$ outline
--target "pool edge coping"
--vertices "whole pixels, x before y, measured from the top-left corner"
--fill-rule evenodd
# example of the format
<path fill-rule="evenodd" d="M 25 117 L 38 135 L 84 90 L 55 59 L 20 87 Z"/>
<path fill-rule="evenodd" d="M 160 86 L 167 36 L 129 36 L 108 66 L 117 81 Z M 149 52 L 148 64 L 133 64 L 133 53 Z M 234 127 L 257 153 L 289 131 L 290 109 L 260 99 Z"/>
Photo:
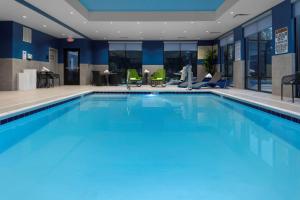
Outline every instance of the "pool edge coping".
<path fill-rule="evenodd" d="M 211 94 L 234 101 L 264 112 L 295 122 L 300 124 L 300 113 L 292 112 L 292 111 L 262 103 L 233 95 L 214 90 L 196 91 L 107 91 L 87 90 L 63 97 L 59 97 L 54 99 L 17 109 L 6 112 L 0 114 L 0 126 L 10 122 L 33 114 L 56 106 L 60 105 L 87 95 L 98 93 L 99 94 L 160 94 Z"/>

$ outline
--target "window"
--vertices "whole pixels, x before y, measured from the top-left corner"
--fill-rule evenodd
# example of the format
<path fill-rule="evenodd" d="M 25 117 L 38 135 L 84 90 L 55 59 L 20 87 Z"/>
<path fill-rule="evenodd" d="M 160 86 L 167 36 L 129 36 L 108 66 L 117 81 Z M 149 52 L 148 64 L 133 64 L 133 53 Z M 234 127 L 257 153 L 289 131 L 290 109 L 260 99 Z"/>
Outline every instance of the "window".
<path fill-rule="evenodd" d="M 192 70 L 195 77 L 197 74 L 197 42 L 165 42 L 164 47 L 164 67 L 166 71 L 166 75 L 168 80 L 178 78 L 178 76 L 176 77 L 175 73 L 177 73 L 182 70 L 182 69 L 185 65 L 190 64 L 192 65 Z"/>
<path fill-rule="evenodd" d="M 272 16 L 268 15 L 244 28 L 244 33 L 246 40 L 246 88 L 252 90 L 266 92 L 272 93 L 272 30 Z"/>
<path fill-rule="evenodd" d="M 133 69 L 131 68 L 137 69 L 138 73 L 140 73 L 141 75 L 142 69 L 142 43 L 140 42 L 110 42 L 109 45 L 109 70 L 112 72 L 117 73 L 120 75 L 121 79 L 121 83 L 124 84 L 126 83 L 127 71 L 127 69 Z"/>
<path fill-rule="evenodd" d="M 235 51 L 234 42 L 234 38 L 233 34 L 231 34 L 225 37 L 220 40 L 221 52 L 221 57 L 220 70 L 222 74 L 222 76 L 228 80 L 230 86 L 233 86 L 233 72 L 234 54 L 234 49 Z"/>

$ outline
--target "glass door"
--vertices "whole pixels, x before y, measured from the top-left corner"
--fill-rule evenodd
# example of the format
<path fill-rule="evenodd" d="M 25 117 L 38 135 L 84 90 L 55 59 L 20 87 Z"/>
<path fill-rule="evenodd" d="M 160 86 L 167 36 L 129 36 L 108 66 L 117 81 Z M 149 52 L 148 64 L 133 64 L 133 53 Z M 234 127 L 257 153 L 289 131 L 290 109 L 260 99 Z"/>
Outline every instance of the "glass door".
<path fill-rule="evenodd" d="M 259 33 L 259 84 L 259 91 L 267 92 L 271 93 L 272 91 L 272 28 L 269 28 Z"/>
<path fill-rule="evenodd" d="M 78 49 L 64 49 L 64 84 L 67 85 L 79 85 L 80 83 L 80 50 Z"/>
<path fill-rule="evenodd" d="M 258 34 L 253 34 L 246 38 L 246 58 L 247 62 L 246 65 L 246 88 L 252 90 L 258 91 L 258 47 Z"/>
<path fill-rule="evenodd" d="M 230 87 L 231 86 L 233 85 L 233 72 L 234 56 L 234 44 L 230 44 L 226 47 L 228 48 L 227 61 L 227 67 L 226 71 Z"/>
<path fill-rule="evenodd" d="M 234 44 L 229 44 L 227 45 L 222 47 L 221 51 L 222 59 L 221 64 L 221 68 L 222 76 L 228 80 L 230 86 L 233 86 L 233 73 L 234 55 Z"/>
<path fill-rule="evenodd" d="M 251 35 L 246 38 L 246 88 L 252 90 L 265 92 L 272 93 L 272 29 L 271 27 L 263 31 Z"/>

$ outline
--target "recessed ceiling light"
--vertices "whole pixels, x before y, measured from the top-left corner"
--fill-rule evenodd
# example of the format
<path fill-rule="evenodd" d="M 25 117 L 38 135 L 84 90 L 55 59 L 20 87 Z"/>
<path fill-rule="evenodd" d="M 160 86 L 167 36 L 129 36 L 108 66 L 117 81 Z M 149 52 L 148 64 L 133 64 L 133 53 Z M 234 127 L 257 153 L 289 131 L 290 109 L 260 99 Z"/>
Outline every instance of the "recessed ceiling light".
<path fill-rule="evenodd" d="M 208 29 L 206 32 L 207 33 L 209 33 Z"/>
<path fill-rule="evenodd" d="M 230 12 L 231 15 L 235 15 L 234 14 L 233 10 L 232 12 Z"/>
<path fill-rule="evenodd" d="M 72 15 L 75 13 L 72 11 L 69 13 Z"/>
<path fill-rule="evenodd" d="M 140 23 L 138 20 L 137 24 L 139 25 Z"/>
<path fill-rule="evenodd" d="M 43 25 L 44 28 L 48 27 L 46 26 L 48 25 Z"/>
<path fill-rule="evenodd" d="M 193 24 L 196 22 L 192 21 L 189 23 Z"/>
<path fill-rule="evenodd" d="M 141 34 L 143 34 L 143 32 L 138 32 Z"/>
<path fill-rule="evenodd" d="M 63 36 L 67 35 L 63 33 L 61 35 Z"/>
<path fill-rule="evenodd" d="M 221 24 L 221 21 L 217 21 L 218 24 Z"/>
<path fill-rule="evenodd" d="M 167 24 L 167 22 L 164 22 L 164 24 Z"/>
<path fill-rule="evenodd" d="M 24 19 L 26 19 L 28 17 L 24 15 L 24 16 L 21 17 Z"/>
<path fill-rule="evenodd" d="M 111 24 L 113 24 L 112 20 L 110 23 Z"/>

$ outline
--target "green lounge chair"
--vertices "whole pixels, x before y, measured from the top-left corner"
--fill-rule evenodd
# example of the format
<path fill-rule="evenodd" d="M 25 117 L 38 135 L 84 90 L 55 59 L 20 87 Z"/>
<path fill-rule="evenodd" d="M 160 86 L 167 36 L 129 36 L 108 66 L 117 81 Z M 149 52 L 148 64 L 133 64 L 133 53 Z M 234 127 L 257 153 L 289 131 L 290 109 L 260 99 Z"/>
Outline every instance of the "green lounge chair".
<path fill-rule="evenodd" d="M 136 84 L 136 86 L 141 87 L 142 83 L 142 77 L 138 74 L 136 69 L 128 69 L 127 72 L 127 82 L 128 86 L 130 84 Z"/>
<path fill-rule="evenodd" d="M 166 73 L 165 69 L 158 69 L 157 71 L 153 73 L 150 80 L 151 80 L 151 85 L 152 87 L 156 87 L 156 86 L 160 85 L 164 87 L 166 86 L 165 83 L 166 77 Z"/>

